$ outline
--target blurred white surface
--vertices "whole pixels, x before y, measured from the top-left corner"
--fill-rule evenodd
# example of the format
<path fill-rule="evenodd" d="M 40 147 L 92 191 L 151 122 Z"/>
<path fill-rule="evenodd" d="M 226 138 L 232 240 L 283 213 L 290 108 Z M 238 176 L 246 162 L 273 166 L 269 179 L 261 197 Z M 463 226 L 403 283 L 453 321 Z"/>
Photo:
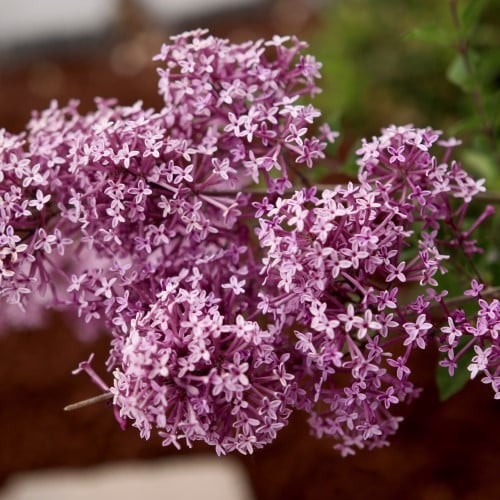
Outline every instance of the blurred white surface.
<path fill-rule="evenodd" d="M 0 47 L 7 47 L 47 40 L 82 37 L 101 32 L 113 23 L 118 16 L 120 0 L 0 0 Z M 134 3 L 155 19 L 166 24 L 171 24 L 186 19 L 213 13 L 230 8 L 239 8 L 258 4 L 263 0 L 134 0 Z"/>
<path fill-rule="evenodd" d="M 191 456 L 157 461 L 108 465 L 75 470 L 55 470 L 22 474 L 13 477 L 7 484 L 4 490 L 0 490 L 0 500 L 145 500 L 149 499 L 162 500 L 252 500 L 253 497 L 243 469 L 236 460 L 229 457 L 195 457 Z"/>
<path fill-rule="evenodd" d="M 230 8 L 240 8 L 258 4 L 262 0 L 135 0 L 135 2 L 158 19 L 165 22 L 181 20 L 185 18 L 191 18 L 212 13 Z"/>
<path fill-rule="evenodd" d="M 75 37 L 88 35 L 106 28 L 116 16 L 119 0 L 4 0 L 0 0 L 0 47 L 56 38 Z"/>

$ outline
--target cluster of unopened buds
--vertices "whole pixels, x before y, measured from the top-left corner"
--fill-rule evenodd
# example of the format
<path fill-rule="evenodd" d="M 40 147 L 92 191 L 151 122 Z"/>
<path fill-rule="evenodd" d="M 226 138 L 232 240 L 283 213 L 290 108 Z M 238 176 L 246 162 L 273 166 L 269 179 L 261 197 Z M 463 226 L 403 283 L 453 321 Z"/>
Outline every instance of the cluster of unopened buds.
<path fill-rule="evenodd" d="M 434 345 L 444 352 L 442 363 L 452 376 L 461 357 L 473 352 L 468 371 L 492 386 L 496 398 L 500 398 L 500 304 L 497 291 L 474 277 L 458 297 L 476 304 L 475 311 L 466 315 L 439 283 L 457 254 L 468 260 L 479 251 L 472 233 L 494 210 L 488 205 L 474 223 L 466 217 L 469 204 L 484 188 L 451 159 L 457 140 L 442 140 L 438 130 L 391 126 L 358 149 L 359 176 L 348 185 L 308 187 L 306 172 L 324 159 L 326 146 L 338 136 L 325 125 L 318 126 L 319 111 L 303 99 L 318 92 L 319 62 L 300 51 L 307 45 L 290 36 L 236 45 L 200 30 L 173 37 L 159 52 L 159 91 L 165 102 L 160 110 L 144 109 L 140 102 L 126 108 L 112 101 L 96 100 L 96 110 L 82 116 L 75 101 L 34 114 L 25 132 L 17 136 L 0 130 L 0 292 L 3 328 L 39 324 L 47 307 L 73 312 L 80 320 L 79 336 L 105 328 L 110 332 L 109 383 L 103 381 L 87 360 L 75 372 L 86 371 L 112 403 L 118 422 L 135 426 L 144 438 L 157 431 L 166 445 L 206 441 L 222 454 L 236 450 L 246 454 L 271 442 L 295 410 L 307 411 L 313 434 L 332 437 L 342 454 L 384 445 L 400 424 L 392 409 L 418 395 L 408 366 L 412 351 Z"/>

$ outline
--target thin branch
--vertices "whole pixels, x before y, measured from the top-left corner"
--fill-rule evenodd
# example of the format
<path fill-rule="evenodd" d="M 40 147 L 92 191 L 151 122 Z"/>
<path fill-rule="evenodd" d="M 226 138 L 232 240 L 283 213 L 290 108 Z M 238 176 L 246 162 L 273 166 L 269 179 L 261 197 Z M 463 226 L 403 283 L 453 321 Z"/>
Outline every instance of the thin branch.
<path fill-rule="evenodd" d="M 109 392 L 90 398 L 68 405 L 64 407 L 64 411 L 71 411 L 86 407 L 100 402 L 105 401 L 112 399 L 113 395 Z"/>
<path fill-rule="evenodd" d="M 473 200 L 476 199 L 479 201 L 486 203 L 499 204 L 500 204 L 500 193 L 494 192 L 486 192 L 482 193 L 478 193 Z"/>

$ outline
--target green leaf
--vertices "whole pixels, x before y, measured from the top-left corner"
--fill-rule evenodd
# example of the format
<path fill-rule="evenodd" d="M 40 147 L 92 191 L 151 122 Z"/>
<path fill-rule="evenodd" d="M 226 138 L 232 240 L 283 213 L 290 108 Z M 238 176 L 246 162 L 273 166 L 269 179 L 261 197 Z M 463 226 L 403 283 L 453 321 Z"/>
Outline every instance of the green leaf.
<path fill-rule="evenodd" d="M 470 372 L 466 369 L 475 353 L 471 348 L 459 358 L 455 372 L 452 378 L 449 376 L 448 369 L 438 366 L 436 376 L 436 380 L 439 392 L 440 401 L 444 401 L 460 391 L 470 379 Z M 466 344 L 469 339 L 462 338 L 457 346 L 456 351 L 458 351 Z"/>
<path fill-rule="evenodd" d="M 475 114 L 469 116 L 454 123 L 452 126 L 448 127 L 447 132 L 450 135 L 463 135 L 469 132 L 476 132 L 481 129 L 482 123 L 481 117 L 480 117 Z"/>
<path fill-rule="evenodd" d="M 314 184 L 321 184 L 331 171 L 333 167 L 323 164 L 319 164 L 315 165 L 313 169 L 308 173 L 308 179 Z"/>
<path fill-rule="evenodd" d="M 464 37 L 469 37 L 471 33 L 476 27 L 481 16 L 484 10 L 489 2 L 489 0 L 469 0 L 460 14 L 461 30 Z"/>
<path fill-rule="evenodd" d="M 468 169 L 470 171 L 481 177 L 485 177 L 487 179 L 494 179 L 497 173 L 498 168 L 494 159 L 492 156 L 478 151 L 466 150 L 462 153 L 463 163 Z"/>
<path fill-rule="evenodd" d="M 470 76 L 462 56 L 457 55 L 449 66 L 447 70 L 446 75 L 449 81 L 453 83 L 459 87 L 465 92 L 471 92 L 473 89 L 473 82 Z"/>
<path fill-rule="evenodd" d="M 449 46 L 453 41 L 454 37 L 453 33 L 445 29 L 439 25 L 429 24 L 417 27 L 413 29 L 407 34 L 406 38 L 412 40 L 424 41 L 439 46 Z"/>

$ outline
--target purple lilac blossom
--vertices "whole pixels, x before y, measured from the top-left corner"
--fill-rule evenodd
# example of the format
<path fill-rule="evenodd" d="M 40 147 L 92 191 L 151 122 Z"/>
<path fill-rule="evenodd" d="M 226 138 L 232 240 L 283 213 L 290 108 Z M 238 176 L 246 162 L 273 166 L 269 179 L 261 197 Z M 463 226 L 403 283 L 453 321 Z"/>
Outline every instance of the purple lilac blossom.
<path fill-rule="evenodd" d="M 186 253 L 203 242 L 206 253 L 212 254 L 211 248 L 246 245 L 245 228 L 237 221 L 249 199 L 244 190 L 262 179 L 270 191 L 282 191 L 290 186 L 299 157 L 322 158 L 326 135 L 302 137 L 320 114 L 311 105 L 296 104 L 296 98 L 304 94 L 314 95 L 318 90 L 314 83 L 320 64 L 298 55 L 305 44 L 291 37 L 288 46 L 263 41 L 234 45 L 200 30 L 174 37 L 172 45 L 163 47 L 159 57 L 165 67 L 160 70 L 159 88 L 166 101 L 161 110 L 144 109 L 141 102 L 128 106 L 119 106 L 112 100 L 96 99 L 96 112 L 79 115 L 76 100 L 61 109 L 54 101 L 47 110 L 34 114 L 25 133 L 16 136 L 2 130 L 0 136 L 1 194 L 0 222 L 2 298 L 8 303 L 26 307 L 33 292 L 40 292 L 51 305 L 73 304 L 85 320 L 99 319 L 104 315 L 98 310 L 104 300 L 107 316 L 124 285 L 129 288 L 130 300 L 140 299 L 147 287 L 133 289 L 128 281 L 146 281 L 168 268 L 167 275 L 174 275 L 186 266 Z M 145 295 L 156 296 L 155 283 Z M 241 193 L 223 195 L 229 189 Z M 300 136 L 290 138 L 298 129 Z"/>
<path fill-rule="evenodd" d="M 41 322 L 45 306 L 73 311 L 87 327 L 107 327 L 112 337 L 107 369 L 113 374 L 108 386 L 86 361 L 79 367 L 103 390 L 111 391 L 118 422 L 130 421 L 145 439 L 157 431 L 166 445 L 206 441 L 222 454 L 235 450 L 248 454 L 272 441 L 295 409 L 308 411 L 313 434 L 334 437 L 341 454 L 384 445 L 402 420 L 391 412 L 394 406 L 418 396 L 408 363 L 412 351 L 436 342 L 447 355 L 450 372 L 466 349 L 475 351 L 469 367 L 472 379 L 480 373 L 499 395 L 499 303 L 481 298 L 484 284 L 474 280 L 466 294 L 479 301 L 477 317 L 468 319 L 458 311 L 449 312 L 437 287 L 453 250 L 469 256 L 479 251 L 471 232 L 492 212 L 489 206 L 474 225 L 463 229 L 468 204 L 483 187 L 449 158 L 458 141 L 439 141 L 440 133 L 429 128 L 391 127 L 370 141 L 363 140 L 359 153 L 359 182 L 317 192 L 313 187 L 286 195 L 304 176 L 302 171 L 323 158 L 326 145 L 338 136 L 325 125 L 316 127 L 319 111 L 299 98 L 317 93 L 320 63 L 300 53 L 306 45 L 292 36 L 235 45 L 199 30 L 174 37 L 159 53 L 159 91 L 165 103 L 160 110 L 144 109 L 141 103 L 122 107 L 113 100 L 96 99 L 96 111 L 82 116 L 75 100 L 61 109 L 56 103 L 33 116 L 24 134 L 0 133 L 0 296 L 8 305 L 8 318 L 18 321 L 12 307 L 17 306 Z M 254 202 L 251 187 L 264 184 L 268 196 Z M 419 292 L 410 300 L 403 292 L 408 285 Z M 462 336 L 471 340 L 455 353 Z M 432 312 L 436 305 L 443 312 L 437 321 Z M 438 146 L 444 148 L 441 157 L 429 151 Z M 443 227 L 452 233 L 444 246 Z"/>
<path fill-rule="evenodd" d="M 286 424 L 296 399 L 294 377 L 285 366 L 287 356 L 275 350 L 277 332 L 263 330 L 256 322 L 245 320 L 243 315 L 220 314 L 220 298 L 197 288 L 192 289 L 187 276 L 180 280 L 171 280 L 147 313 L 134 318 L 126 334 L 114 340 L 114 349 L 119 351 L 122 358 L 119 367 L 114 370 L 113 402 L 121 408 L 121 416 L 131 419 L 140 430 L 142 437 L 148 438 L 152 428 L 156 428 L 164 439 L 164 445 L 174 444 L 178 448 L 182 439 L 189 447 L 193 441 L 202 440 L 215 446 L 218 453 L 225 453 L 235 450 L 248 454 L 275 439 L 277 431 Z"/>
<path fill-rule="evenodd" d="M 468 231 L 461 228 L 469 201 L 483 189 L 481 181 L 474 181 L 455 161 L 447 162 L 453 143 L 444 143 L 445 151 L 441 157 L 429 151 L 441 134 L 437 131 L 404 126 L 388 128 L 370 142 L 364 140 L 359 151 L 359 182 L 324 190 L 319 195 L 314 188 L 299 191 L 290 197 L 254 204 L 262 213 L 258 235 L 263 250 L 262 271 L 265 288 L 258 308 L 272 316 L 279 329 L 288 333 L 296 380 L 310 398 L 303 407 L 310 413 L 311 428 L 318 437 L 328 435 L 338 439 L 337 447 L 343 455 L 353 454 L 356 448 L 377 447 L 387 443 L 387 437 L 396 431 L 400 419 L 391 414 L 392 406 L 411 399 L 419 393 L 409 379 L 411 372 L 408 362 L 414 348 L 424 349 L 432 342 L 450 347 L 448 355 L 452 362 L 458 339 L 465 331 L 478 339 L 467 344 L 477 352 L 469 367 L 472 377 L 483 371 L 483 381 L 492 385 L 498 398 L 499 317 L 497 299 L 490 304 L 479 298 L 480 309 L 476 324 L 462 325 L 459 332 L 453 325 L 453 314 L 448 312 L 442 300 L 448 291 L 436 292 L 439 276 L 446 273 L 451 251 L 462 251 L 468 256 L 478 250 Z M 436 306 L 449 321 L 449 329 L 440 329 L 433 310 Z M 403 287 L 411 283 L 417 296 L 411 299 L 405 295 Z M 481 288 L 475 281 L 468 295 L 480 296 Z M 452 230 L 452 238 L 443 245 L 443 228 Z M 458 208 L 453 208 L 453 197 L 462 200 Z"/>
<path fill-rule="evenodd" d="M 279 330 L 258 326 L 258 263 L 248 222 L 255 218 L 246 189 L 262 181 L 270 193 L 281 193 L 292 186 L 299 170 L 324 157 L 323 149 L 336 136 L 325 126 L 314 136 L 315 121 L 320 114 L 312 105 L 298 102 L 299 97 L 320 91 L 315 84 L 320 66 L 312 57 L 299 54 L 306 45 L 293 37 L 236 45 L 200 30 L 174 37 L 155 59 L 161 62 L 159 90 L 166 103 L 160 110 L 144 109 L 141 102 L 122 107 L 113 100 L 96 99 L 96 111 L 81 115 L 76 100 L 61 108 L 54 101 L 47 110 L 34 114 L 23 135 L 0 131 L 0 296 L 7 305 L 37 311 L 41 320 L 44 306 L 74 311 L 84 325 L 105 326 L 113 334 L 107 366 L 114 378 L 111 388 L 120 419 L 129 418 L 146 438 L 154 427 L 168 444 L 200 439 L 214 445 L 220 454 L 235 449 L 247 453 L 271 441 L 285 423 L 300 392 L 286 364 L 289 355 L 282 350 Z M 97 375 L 87 362 L 83 368 L 95 382 Z"/>

